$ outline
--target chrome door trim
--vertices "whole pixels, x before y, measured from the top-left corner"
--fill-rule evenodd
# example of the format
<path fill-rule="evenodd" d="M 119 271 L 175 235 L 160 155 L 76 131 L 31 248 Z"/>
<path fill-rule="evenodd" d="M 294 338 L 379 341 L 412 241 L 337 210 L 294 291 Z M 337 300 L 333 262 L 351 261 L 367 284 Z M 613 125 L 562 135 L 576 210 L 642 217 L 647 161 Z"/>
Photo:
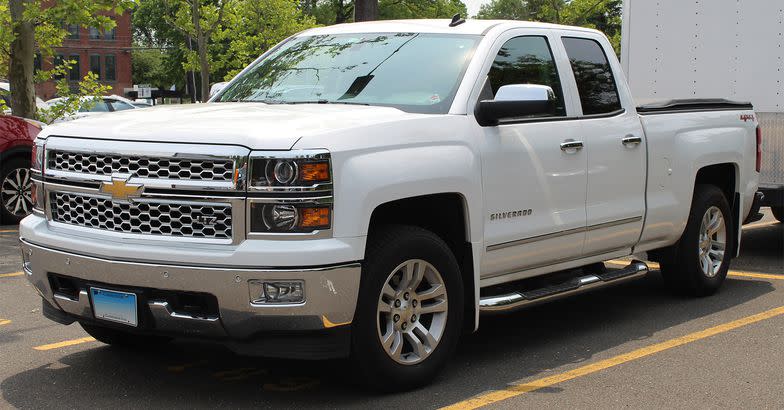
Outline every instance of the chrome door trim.
<path fill-rule="evenodd" d="M 487 245 L 486 251 L 488 252 L 507 248 L 559 237 L 602 229 L 638 222 L 642 220 L 643 216 L 636 216 L 619 220 L 578 228 L 571 229 L 547 234 L 511 241 L 488 246 Z M 578 259 L 584 258 L 582 256 Z"/>

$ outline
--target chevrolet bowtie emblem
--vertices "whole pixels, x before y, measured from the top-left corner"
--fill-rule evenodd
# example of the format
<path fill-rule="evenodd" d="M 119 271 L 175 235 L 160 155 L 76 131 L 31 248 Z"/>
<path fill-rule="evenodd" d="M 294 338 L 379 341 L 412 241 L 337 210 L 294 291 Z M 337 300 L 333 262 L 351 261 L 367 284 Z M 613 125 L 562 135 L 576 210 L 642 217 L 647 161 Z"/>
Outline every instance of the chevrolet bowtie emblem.
<path fill-rule="evenodd" d="M 128 184 L 126 178 L 122 178 L 112 177 L 111 182 L 102 182 L 99 190 L 101 193 L 110 194 L 114 200 L 127 200 L 130 198 L 140 196 L 144 189 L 143 185 L 135 184 Z"/>

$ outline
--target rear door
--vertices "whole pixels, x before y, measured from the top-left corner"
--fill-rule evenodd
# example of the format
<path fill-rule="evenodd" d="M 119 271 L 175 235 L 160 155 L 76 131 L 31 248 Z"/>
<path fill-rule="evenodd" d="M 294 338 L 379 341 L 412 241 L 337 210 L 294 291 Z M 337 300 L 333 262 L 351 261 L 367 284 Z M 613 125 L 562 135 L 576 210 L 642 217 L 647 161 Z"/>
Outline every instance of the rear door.
<path fill-rule="evenodd" d="M 626 249 L 635 245 L 640 237 L 645 215 L 646 164 L 646 141 L 642 126 L 623 78 L 616 58 L 606 55 L 605 50 L 612 52 L 612 48 L 603 36 L 581 33 L 575 36 L 563 35 L 561 40 L 569 60 L 580 101 L 580 135 L 583 140 L 587 157 L 586 230 L 586 239 L 583 253 L 585 257 Z"/>

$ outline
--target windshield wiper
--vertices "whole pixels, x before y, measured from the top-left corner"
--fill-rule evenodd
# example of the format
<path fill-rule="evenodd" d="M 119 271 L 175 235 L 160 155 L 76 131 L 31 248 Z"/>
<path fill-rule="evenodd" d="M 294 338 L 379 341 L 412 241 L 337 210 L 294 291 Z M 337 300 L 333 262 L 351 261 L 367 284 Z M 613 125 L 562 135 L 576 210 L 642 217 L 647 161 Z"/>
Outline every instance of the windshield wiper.
<path fill-rule="evenodd" d="M 303 104 L 334 104 L 355 105 L 359 105 L 368 106 L 371 104 L 365 103 L 354 102 L 344 101 L 333 101 L 325 99 L 321 99 L 319 100 L 312 100 L 292 101 L 278 100 L 273 103 L 278 104 L 288 104 L 292 105 Z M 262 101 L 266 103 L 268 101 Z"/>

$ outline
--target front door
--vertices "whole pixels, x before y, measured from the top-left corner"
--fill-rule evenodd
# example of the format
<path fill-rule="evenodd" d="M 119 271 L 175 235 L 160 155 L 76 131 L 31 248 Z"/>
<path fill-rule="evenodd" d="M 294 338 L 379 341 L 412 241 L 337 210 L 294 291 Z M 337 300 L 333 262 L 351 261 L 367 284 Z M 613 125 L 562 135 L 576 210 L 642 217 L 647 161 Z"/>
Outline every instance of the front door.
<path fill-rule="evenodd" d="M 536 84 L 549 86 L 553 89 L 556 99 L 551 115 L 535 118 L 521 118 L 490 127 L 483 127 L 482 164 L 485 207 L 484 235 L 486 252 L 482 260 L 482 278 L 485 279 L 579 258 L 582 253 L 585 236 L 586 216 L 585 205 L 587 178 L 587 157 L 579 145 L 581 135 L 579 122 L 569 117 L 572 106 L 564 96 L 559 69 L 551 51 L 552 38 L 545 32 L 530 35 L 528 31 L 525 35 L 509 35 L 497 43 L 497 54 L 488 70 L 488 79 L 480 99 L 492 99 L 501 86 L 512 84 Z M 561 146 L 571 141 L 572 145 Z"/>

